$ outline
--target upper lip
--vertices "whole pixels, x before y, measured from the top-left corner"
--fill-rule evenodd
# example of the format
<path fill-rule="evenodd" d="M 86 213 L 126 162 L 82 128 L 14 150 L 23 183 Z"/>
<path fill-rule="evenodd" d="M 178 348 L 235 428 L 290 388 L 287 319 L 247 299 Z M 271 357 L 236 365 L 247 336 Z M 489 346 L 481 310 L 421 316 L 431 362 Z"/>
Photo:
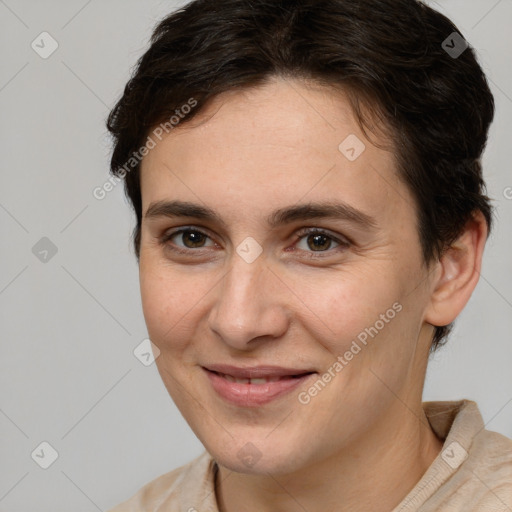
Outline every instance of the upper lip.
<path fill-rule="evenodd" d="M 213 364 L 203 367 L 207 370 L 242 379 L 273 377 L 296 375 L 300 375 L 314 373 L 314 370 L 297 368 L 287 368 L 270 365 L 266 365 L 247 367 L 239 367 L 223 364 Z"/>

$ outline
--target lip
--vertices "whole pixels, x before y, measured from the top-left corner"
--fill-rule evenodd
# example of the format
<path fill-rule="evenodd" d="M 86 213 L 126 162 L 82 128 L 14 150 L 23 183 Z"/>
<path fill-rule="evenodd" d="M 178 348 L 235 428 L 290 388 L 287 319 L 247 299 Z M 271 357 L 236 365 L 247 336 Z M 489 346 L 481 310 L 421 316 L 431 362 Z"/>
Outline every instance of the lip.
<path fill-rule="evenodd" d="M 311 370 L 286 368 L 271 366 L 263 366 L 247 368 L 242 368 L 226 365 L 212 365 L 203 368 L 214 390 L 220 397 L 232 404 L 243 407 L 257 407 L 270 402 L 289 393 L 316 374 Z M 259 384 L 241 383 L 229 381 L 220 374 L 229 375 L 236 378 L 269 378 L 284 377 L 281 380 Z M 301 375 L 296 378 L 292 375 Z"/>
<path fill-rule="evenodd" d="M 299 375 L 316 372 L 314 369 L 296 368 L 287 368 L 270 365 L 262 365 L 250 367 L 239 367 L 223 364 L 213 364 L 202 367 L 207 370 L 232 376 L 236 378 L 254 378 L 277 377 L 281 377 Z"/>

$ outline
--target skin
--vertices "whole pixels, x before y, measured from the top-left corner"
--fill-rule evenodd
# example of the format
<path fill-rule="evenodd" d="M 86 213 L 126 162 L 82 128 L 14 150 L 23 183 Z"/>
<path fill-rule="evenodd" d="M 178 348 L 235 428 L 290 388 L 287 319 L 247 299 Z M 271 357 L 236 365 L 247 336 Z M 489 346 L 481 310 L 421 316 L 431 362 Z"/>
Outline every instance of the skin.
<path fill-rule="evenodd" d="M 407 187 L 398 179 L 393 152 L 377 148 L 362 134 L 343 93 L 304 81 L 273 79 L 261 87 L 223 94 L 191 121 L 170 132 L 143 160 L 141 172 L 143 215 L 154 202 L 169 200 L 189 201 L 214 209 L 225 224 L 193 218 L 144 217 L 141 230 L 140 279 L 143 309 L 151 341 L 162 351 L 156 361 L 163 383 L 190 426 L 220 467 L 215 491 L 221 512 L 356 511 L 390 511 L 408 494 L 440 452 L 442 444 L 431 429 L 420 405 L 433 326 L 450 324 L 464 307 L 477 283 L 487 231 L 483 217 L 478 214 L 441 260 L 427 266 L 423 261 L 416 221 L 415 203 Z M 315 370 L 320 377 L 346 352 L 360 332 L 376 323 L 397 302 L 403 307 L 307 405 L 299 402 L 297 395 L 311 384 L 260 407 L 241 407 L 227 403 L 214 392 L 201 366 L 218 363 L 246 366 L 269 364 Z M 376 219 L 374 228 L 362 228 L 349 221 L 336 219 L 309 219 L 269 228 L 265 218 L 276 209 L 317 201 L 342 201 Z M 352 133 L 367 145 L 365 151 L 352 163 L 337 148 Z M 235 250 L 248 237 L 255 238 L 263 252 L 249 264 Z M 237 453 L 250 441 L 261 457 L 250 467 Z M 321 239 L 319 250 L 309 234 L 297 235 L 304 228 L 327 230 L 333 238 Z M 162 244 L 162 236 L 185 226 L 206 234 L 179 233 Z M 332 239 L 345 240 L 351 244 L 340 245 Z M 187 251 L 179 255 L 172 247 Z"/>

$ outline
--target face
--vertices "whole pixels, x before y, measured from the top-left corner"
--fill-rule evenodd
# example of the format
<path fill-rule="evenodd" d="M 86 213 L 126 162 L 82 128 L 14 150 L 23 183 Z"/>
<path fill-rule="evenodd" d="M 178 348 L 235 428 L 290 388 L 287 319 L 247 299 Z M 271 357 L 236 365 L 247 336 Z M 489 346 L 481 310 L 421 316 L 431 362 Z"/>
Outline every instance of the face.
<path fill-rule="evenodd" d="M 140 258 L 140 276 L 143 310 L 151 340 L 161 350 L 156 362 L 165 386 L 191 428 L 218 463 L 236 472 L 287 474 L 361 445 L 368 437 L 397 427 L 406 409 L 402 403 L 420 403 L 431 326 L 424 321 L 430 290 L 428 273 L 422 262 L 413 197 L 397 176 L 393 152 L 375 147 L 362 133 L 343 94 L 313 84 L 275 80 L 257 88 L 221 95 L 198 117 L 169 133 L 143 160 L 141 172 L 143 211 Z M 232 382 L 251 375 L 257 380 Z"/>

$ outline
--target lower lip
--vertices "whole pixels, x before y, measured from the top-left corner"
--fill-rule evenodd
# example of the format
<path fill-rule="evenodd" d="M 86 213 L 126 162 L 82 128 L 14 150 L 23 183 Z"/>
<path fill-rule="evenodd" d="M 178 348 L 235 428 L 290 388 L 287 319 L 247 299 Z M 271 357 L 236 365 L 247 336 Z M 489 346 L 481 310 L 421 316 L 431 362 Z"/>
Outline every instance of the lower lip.
<path fill-rule="evenodd" d="M 214 390 L 223 398 L 231 403 L 240 406 L 253 407 L 265 404 L 294 390 L 315 374 L 310 374 L 299 377 L 286 379 L 274 382 L 270 382 L 263 384 L 250 384 L 231 382 L 220 375 L 214 372 L 204 369 Z"/>

